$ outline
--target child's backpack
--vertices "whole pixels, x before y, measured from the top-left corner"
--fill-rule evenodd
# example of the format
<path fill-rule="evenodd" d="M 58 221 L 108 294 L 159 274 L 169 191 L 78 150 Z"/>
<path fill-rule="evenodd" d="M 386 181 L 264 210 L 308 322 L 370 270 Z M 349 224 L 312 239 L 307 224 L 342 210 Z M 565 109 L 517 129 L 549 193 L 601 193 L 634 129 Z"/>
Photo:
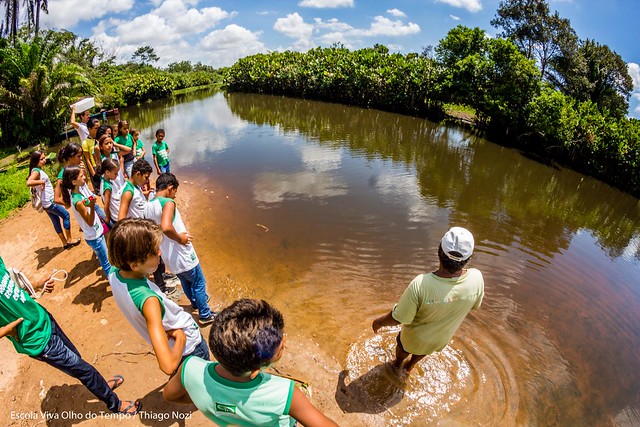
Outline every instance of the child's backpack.
<path fill-rule="evenodd" d="M 36 187 L 31 187 L 30 192 L 30 198 L 32 206 L 37 212 L 41 212 L 45 209 L 43 209 L 40 194 L 37 190 Z"/>

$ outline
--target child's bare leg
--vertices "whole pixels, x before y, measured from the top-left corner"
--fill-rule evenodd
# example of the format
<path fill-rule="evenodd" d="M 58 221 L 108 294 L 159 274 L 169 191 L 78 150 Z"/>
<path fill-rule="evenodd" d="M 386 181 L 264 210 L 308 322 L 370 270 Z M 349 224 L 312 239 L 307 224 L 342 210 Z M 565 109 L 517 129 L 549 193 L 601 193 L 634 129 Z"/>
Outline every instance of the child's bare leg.
<path fill-rule="evenodd" d="M 72 240 L 71 230 L 69 229 L 65 229 L 66 239 L 65 243 Z"/>
<path fill-rule="evenodd" d="M 409 373 L 415 366 L 419 361 L 423 359 L 426 355 L 411 355 L 411 358 L 404 368 L 405 372 Z"/>

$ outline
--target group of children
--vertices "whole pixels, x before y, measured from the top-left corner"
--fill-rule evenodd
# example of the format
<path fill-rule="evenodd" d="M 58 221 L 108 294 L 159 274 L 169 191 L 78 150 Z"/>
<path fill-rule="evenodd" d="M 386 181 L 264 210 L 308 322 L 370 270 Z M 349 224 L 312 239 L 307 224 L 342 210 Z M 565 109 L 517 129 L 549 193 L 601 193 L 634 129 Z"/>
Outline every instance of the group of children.
<path fill-rule="evenodd" d="M 160 369 L 170 377 L 163 394 L 166 400 L 194 404 L 210 419 L 220 425 L 294 425 L 297 420 L 307 426 L 332 426 L 336 424 L 317 410 L 291 380 L 262 373 L 261 369 L 279 360 L 285 345 L 283 318 L 279 311 L 264 301 L 245 299 L 237 301 L 217 314 L 211 311 L 203 271 L 175 201 L 180 181 L 171 172 L 163 129 L 158 129 L 152 151 L 157 174 L 154 194 L 148 182 L 153 168 L 144 158 L 144 148 L 140 152 L 135 130 L 129 133 L 127 122 L 119 122 L 117 139 L 112 139 L 109 128 L 83 116 L 88 136 L 81 146 L 72 142 L 61 148 L 57 158 L 63 166 L 54 190 L 43 168 L 43 152 L 33 154 L 28 185 L 39 187 L 43 198 L 71 209 L 90 247 L 94 250 L 111 287 L 114 299 L 125 317 L 139 334 L 153 347 Z M 109 385 L 96 371 L 91 382 L 66 366 L 48 363 L 79 379 L 114 412 L 134 414 L 141 410 L 142 402 L 120 402 L 112 391 L 125 379 L 116 375 Z M 9 336 L 18 351 L 45 361 L 38 350 L 27 352 L 21 346 L 28 339 L 30 322 L 23 322 L 19 318 L 3 317 L 3 297 L 0 292 L 0 337 Z M 168 296 L 162 280 L 166 265 L 177 276 L 198 322 Z M 59 227 L 55 229 L 65 247 L 78 244 L 79 240 L 72 240 L 67 213 L 64 234 Z M 85 371 L 95 369 L 82 360 L 77 350 L 66 337 L 66 353 L 74 353 L 74 364 L 82 362 Z M 98 189 L 105 209 L 101 209 L 87 183 L 92 174 L 94 188 Z M 211 326 L 208 346 L 197 324 Z M 49 318 L 50 330 L 57 323 L 43 308 L 42 318 Z M 4 266 L 0 261 L 0 284 L 6 281 Z M 48 205 L 47 212 L 52 219 L 62 218 Z M 95 148 L 94 164 L 85 156 Z M 19 298 L 29 302 L 29 296 L 23 291 Z M 218 361 L 210 362 L 209 349 Z"/>

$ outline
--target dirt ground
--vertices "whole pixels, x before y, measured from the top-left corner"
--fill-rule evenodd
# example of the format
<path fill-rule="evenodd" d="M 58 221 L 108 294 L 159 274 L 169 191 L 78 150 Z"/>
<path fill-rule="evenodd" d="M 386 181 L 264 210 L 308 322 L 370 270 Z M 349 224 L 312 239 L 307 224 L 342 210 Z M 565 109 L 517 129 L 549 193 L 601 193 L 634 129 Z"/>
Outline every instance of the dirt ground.
<path fill-rule="evenodd" d="M 55 318 L 86 360 L 93 364 L 107 379 L 116 374 L 124 375 L 126 381 L 117 391 L 119 398 L 129 400 L 142 399 L 144 409 L 137 417 L 117 418 L 78 381 L 43 363 L 16 353 L 8 339 L 0 340 L 0 353 L 4 356 L 0 368 L 0 400 L 4 409 L 0 412 L 0 426 L 36 426 L 111 425 L 196 426 L 212 424 L 195 407 L 169 403 L 162 400 L 161 391 L 168 378 L 159 368 L 150 347 L 131 327 L 120 312 L 113 298 L 107 281 L 102 276 L 97 259 L 85 242 L 69 250 L 63 250 L 47 216 L 27 206 L 0 222 L 0 254 L 6 265 L 19 268 L 32 280 L 55 269 L 64 269 L 70 274 L 65 284 L 58 282 L 53 293 L 45 295 L 39 301 Z M 303 379 L 310 384 L 311 402 L 341 425 L 385 425 L 379 416 L 357 413 L 344 413 L 336 402 L 338 377 L 341 370 L 338 362 L 315 342 L 294 333 L 288 333 L 287 350 L 283 358 L 276 366 L 279 373 Z M 216 281 L 220 287 L 225 283 L 224 266 L 217 266 L 215 270 L 202 265 L 208 281 Z M 178 196 L 178 205 L 187 204 L 189 199 L 198 195 L 185 184 Z M 78 227 L 71 214 L 73 237 L 79 236 Z M 189 215 L 185 209 L 180 210 L 189 227 Z M 187 309 L 188 303 L 184 295 L 178 303 Z M 208 338 L 208 327 L 201 331 Z"/>

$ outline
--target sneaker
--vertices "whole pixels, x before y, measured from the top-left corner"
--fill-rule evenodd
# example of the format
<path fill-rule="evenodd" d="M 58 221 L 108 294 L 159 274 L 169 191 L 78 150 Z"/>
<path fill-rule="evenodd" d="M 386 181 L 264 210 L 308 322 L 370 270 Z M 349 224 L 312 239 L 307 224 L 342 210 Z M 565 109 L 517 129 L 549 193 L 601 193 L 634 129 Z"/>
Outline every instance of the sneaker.
<path fill-rule="evenodd" d="M 198 321 L 201 325 L 202 326 L 206 326 L 211 324 L 214 320 L 217 315 L 217 313 L 213 312 L 212 313 L 209 317 L 205 318 L 199 318 Z"/>

